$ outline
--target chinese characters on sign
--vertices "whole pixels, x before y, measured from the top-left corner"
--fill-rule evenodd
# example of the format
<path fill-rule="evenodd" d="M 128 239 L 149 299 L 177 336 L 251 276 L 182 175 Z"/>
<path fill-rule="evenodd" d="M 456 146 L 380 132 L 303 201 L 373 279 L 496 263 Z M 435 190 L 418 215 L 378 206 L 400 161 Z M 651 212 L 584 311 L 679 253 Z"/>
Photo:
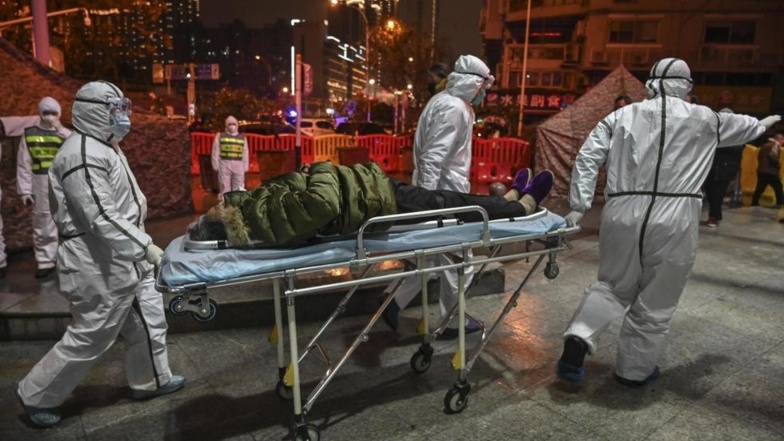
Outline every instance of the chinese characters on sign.
<path fill-rule="evenodd" d="M 567 107 L 576 99 L 576 95 L 572 94 L 548 93 L 526 93 L 523 104 L 526 110 L 533 110 L 558 111 Z M 519 107 L 521 95 L 516 91 L 493 91 L 487 94 L 486 100 L 485 104 L 490 107 L 499 106 L 510 106 Z"/>

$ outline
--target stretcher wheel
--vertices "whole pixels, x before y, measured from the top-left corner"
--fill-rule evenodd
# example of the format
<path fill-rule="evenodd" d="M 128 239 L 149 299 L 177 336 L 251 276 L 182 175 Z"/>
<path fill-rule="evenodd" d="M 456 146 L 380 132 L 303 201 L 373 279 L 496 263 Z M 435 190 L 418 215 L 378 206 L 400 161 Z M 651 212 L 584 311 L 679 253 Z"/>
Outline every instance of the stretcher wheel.
<path fill-rule="evenodd" d="M 208 306 L 209 310 L 206 316 L 203 316 L 194 312 L 191 313 L 193 317 L 196 321 L 202 322 L 206 322 L 212 320 L 216 316 L 218 307 L 217 303 L 212 299 L 208 299 Z"/>
<path fill-rule="evenodd" d="M 311 424 L 307 424 L 297 428 L 297 432 L 294 439 L 296 441 L 319 441 L 320 437 L 320 431 L 315 425 Z"/>
<path fill-rule="evenodd" d="M 276 386 L 276 392 L 279 397 L 284 400 L 289 400 L 293 399 L 293 389 L 289 386 L 285 385 L 281 379 Z"/>
<path fill-rule="evenodd" d="M 170 313 L 176 316 L 181 316 L 186 313 L 183 308 L 183 300 L 184 300 L 183 296 L 175 296 L 169 303 L 169 309 Z"/>
<path fill-rule="evenodd" d="M 410 360 L 410 365 L 413 371 L 417 373 L 423 373 L 427 371 L 431 365 L 432 353 L 428 354 L 424 352 L 420 349 L 415 353 L 412 356 Z"/>
<path fill-rule="evenodd" d="M 555 263 L 547 263 L 544 270 L 545 277 L 549 279 L 555 279 L 559 274 L 559 266 Z"/>
<path fill-rule="evenodd" d="M 444 400 L 445 412 L 449 414 L 453 414 L 462 412 L 468 404 L 468 394 L 470 390 L 470 386 L 467 385 L 462 387 L 454 386 L 445 394 Z"/>

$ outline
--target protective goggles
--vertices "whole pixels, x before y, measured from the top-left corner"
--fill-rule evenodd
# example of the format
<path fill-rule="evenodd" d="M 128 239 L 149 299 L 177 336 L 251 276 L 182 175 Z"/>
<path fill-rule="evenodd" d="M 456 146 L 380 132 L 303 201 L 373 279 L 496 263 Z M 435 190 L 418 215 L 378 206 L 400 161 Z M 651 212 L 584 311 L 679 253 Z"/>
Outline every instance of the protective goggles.
<path fill-rule="evenodd" d="M 106 101 L 95 100 L 80 98 L 76 98 L 75 101 L 82 102 L 105 105 L 110 114 L 120 113 L 124 113 L 128 115 L 132 114 L 132 101 L 128 98 L 122 97 L 113 97 L 115 98 L 110 98 Z"/>
<path fill-rule="evenodd" d="M 495 80 L 494 76 L 492 75 L 485 76 L 474 72 L 455 72 L 459 74 L 471 75 L 476 76 L 483 79 L 482 89 L 490 89 L 492 86 Z"/>

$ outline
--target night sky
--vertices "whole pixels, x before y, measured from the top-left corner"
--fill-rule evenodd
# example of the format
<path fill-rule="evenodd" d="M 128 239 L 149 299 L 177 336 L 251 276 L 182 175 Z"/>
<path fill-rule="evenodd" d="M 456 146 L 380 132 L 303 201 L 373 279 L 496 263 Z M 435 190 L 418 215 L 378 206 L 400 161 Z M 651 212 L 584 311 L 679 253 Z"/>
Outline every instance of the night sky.
<path fill-rule="evenodd" d="M 228 23 L 239 17 L 249 27 L 259 27 L 265 24 L 274 22 L 280 18 L 288 19 L 301 18 L 308 20 L 321 20 L 325 15 L 329 0 L 201 0 L 201 16 L 206 27 L 216 27 L 222 23 Z M 441 30 L 439 37 L 447 41 L 451 47 L 451 52 L 456 55 L 470 53 L 481 57 L 481 43 L 479 33 L 479 12 L 482 0 L 441 0 L 440 7 L 442 8 L 439 26 Z M 418 0 L 400 0 L 401 3 L 408 1 L 420 1 Z"/>

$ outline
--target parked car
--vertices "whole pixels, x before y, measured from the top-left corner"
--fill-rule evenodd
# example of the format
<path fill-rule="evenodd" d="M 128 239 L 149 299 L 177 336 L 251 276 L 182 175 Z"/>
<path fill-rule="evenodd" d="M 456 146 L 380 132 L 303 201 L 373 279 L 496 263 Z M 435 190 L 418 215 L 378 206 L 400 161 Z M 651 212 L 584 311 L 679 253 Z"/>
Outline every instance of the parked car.
<path fill-rule="evenodd" d="M 300 121 L 300 127 L 303 134 L 310 136 L 317 136 L 331 134 L 335 134 L 335 128 L 331 121 L 326 119 L 306 118 L 302 118 Z"/>
<path fill-rule="evenodd" d="M 266 135 L 292 134 L 296 133 L 296 128 L 288 124 L 273 122 L 253 122 L 255 123 L 244 124 L 239 126 L 240 132 L 253 134 Z"/>
<path fill-rule="evenodd" d="M 337 126 L 336 133 L 350 135 L 366 135 L 385 134 L 387 133 L 383 127 L 378 124 L 370 122 L 345 122 Z"/>

